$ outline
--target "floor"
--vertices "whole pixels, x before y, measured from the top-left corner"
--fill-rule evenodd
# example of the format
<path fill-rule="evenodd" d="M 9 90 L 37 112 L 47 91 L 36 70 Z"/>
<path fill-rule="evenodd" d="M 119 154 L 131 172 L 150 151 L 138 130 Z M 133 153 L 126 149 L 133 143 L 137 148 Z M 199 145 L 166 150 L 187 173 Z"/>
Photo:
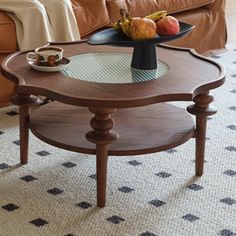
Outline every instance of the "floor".
<path fill-rule="evenodd" d="M 236 44 L 236 29 L 235 25 L 236 19 L 236 1 L 234 0 L 226 0 L 226 15 L 227 19 L 228 35 L 228 43 L 232 43 Z"/>

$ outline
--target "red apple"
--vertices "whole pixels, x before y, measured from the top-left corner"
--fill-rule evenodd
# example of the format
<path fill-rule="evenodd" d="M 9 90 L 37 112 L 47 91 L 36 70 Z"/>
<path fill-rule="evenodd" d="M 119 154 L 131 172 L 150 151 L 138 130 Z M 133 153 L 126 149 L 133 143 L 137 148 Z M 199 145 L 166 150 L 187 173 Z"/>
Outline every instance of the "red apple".
<path fill-rule="evenodd" d="M 134 40 L 143 40 L 148 39 L 155 38 L 156 34 L 156 25 L 154 21 L 150 19 L 142 18 L 132 18 L 130 26 L 130 37 Z"/>
<path fill-rule="evenodd" d="M 165 36 L 176 35 L 180 30 L 179 22 L 178 21 L 175 17 L 171 16 L 167 16 L 157 22 L 156 24 L 157 30 L 157 34 L 161 36 Z"/>

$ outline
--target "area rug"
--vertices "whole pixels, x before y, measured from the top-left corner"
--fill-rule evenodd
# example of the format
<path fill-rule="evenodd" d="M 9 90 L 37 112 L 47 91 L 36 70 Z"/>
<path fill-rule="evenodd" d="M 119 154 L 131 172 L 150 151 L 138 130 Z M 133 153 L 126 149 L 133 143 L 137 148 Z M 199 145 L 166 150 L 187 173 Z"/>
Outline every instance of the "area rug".
<path fill-rule="evenodd" d="M 225 85 L 211 92 L 215 98 L 214 104 L 218 109 L 218 113 L 208 120 L 205 169 L 205 174 L 201 177 L 194 177 L 194 160 L 195 144 L 193 139 L 178 147 L 164 152 L 146 155 L 121 157 L 110 157 L 108 169 L 107 206 L 101 209 L 96 207 L 96 190 L 95 157 L 91 155 L 79 154 L 55 148 L 40 141 L 30 134 L 29 165 L 20 166 L 19 162 L 18 110 L 16 106 L 0 109 L 0 236 L 7 236 L 123 236 L 236 236 L 236 47 L 228 44 L 228 51 L 221 54 L 213 55 L 212 59 L 221 63 L 226 67 L 228 75 Z"/>

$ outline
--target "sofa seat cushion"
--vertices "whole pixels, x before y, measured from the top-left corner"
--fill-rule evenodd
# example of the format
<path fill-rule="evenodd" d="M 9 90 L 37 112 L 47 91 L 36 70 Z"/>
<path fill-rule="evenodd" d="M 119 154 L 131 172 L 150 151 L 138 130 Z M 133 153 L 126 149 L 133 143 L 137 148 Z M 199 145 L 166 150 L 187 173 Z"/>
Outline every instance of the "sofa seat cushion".
<path fill-rule="evenodd" d="M 1 11 L 0 12 L 0 53 L 7 53 L 11 52 L 16 51 L 18 47 L 17 45 L 16 34 L 16 30 L 14 21 L 5 13 Z"/>
<path fill-rule="evenodd" d="M 208 5 L 215 1 L 216 0 L 160 0 L 155 0 L 157 1 L 149 0 L 142 1 L 138 0 L 107 0 L 107 4 L 108 12 L 110 17 L 111 23 L 112 24 L 120 18 L 119 13 L 119 9 L 122 8 L 126 9 L 127 11 L 131 13 L 131 16 L 144 16 L 159 10 L 167 10 L 167 12 L 171 14 L 174 13 L 186 11 Z"/>

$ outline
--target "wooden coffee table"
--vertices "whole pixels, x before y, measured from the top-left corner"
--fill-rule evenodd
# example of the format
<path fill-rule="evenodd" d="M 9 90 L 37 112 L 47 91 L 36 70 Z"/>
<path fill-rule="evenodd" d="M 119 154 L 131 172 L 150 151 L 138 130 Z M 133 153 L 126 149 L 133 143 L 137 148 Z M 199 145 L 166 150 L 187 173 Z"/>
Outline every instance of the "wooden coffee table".
<path fill-rule="evenodd" d="M 187 49 L 181 49 L 164 46 L 157 47 L 159 61 L 158 71 L 147 71 L 131 70 L 130 64 L 132 48 L 128 48 L 105 46 L 92 46 L 83 41 L 69 44 L 55 44 L 65 49 L 65 56 L 71 59 L 71 65 L 63 72 L 48 73 L 36 71 L 27 64 L 26 58 L 26 52 L 15 53 L 6 58 L 2 64 L 2 74 L 17 85 L 16 94 L 12 99 L 13 104 L 19 105 L 20 113 L 20 156 L 21 164 L 26 164 L 28 160 L 28 141 L 29 129 L 40 139 L 47 143 L 60 148 L 81 153 L 95 154 L 97 167 L 97 203 L 99 207 L 105 207 L 107 166 L 108 156 L 114 155 L 118 156 L 142 154 L 163 151 L 177 146 L 194 137 L 196 141 L 196 175 L 201 176 L 203 172 L 206 126 L 207 116 L 217 113 L 216 109 L 209 104 L 214 100 L 208 91 L 222 85 L 225 79 L 225 71 L 220 65 Z M 165 102 L 171 101 L 194 101 L 193 105 L 187 106 L 187 111 Z M 38 103 L 38 99 L 36 95 L 42 95 L 54 101 L 40 106 L 35 109 L 29 108 Z M 192 118 L 188 113 L 196 115 L 196 123 Z"/>

